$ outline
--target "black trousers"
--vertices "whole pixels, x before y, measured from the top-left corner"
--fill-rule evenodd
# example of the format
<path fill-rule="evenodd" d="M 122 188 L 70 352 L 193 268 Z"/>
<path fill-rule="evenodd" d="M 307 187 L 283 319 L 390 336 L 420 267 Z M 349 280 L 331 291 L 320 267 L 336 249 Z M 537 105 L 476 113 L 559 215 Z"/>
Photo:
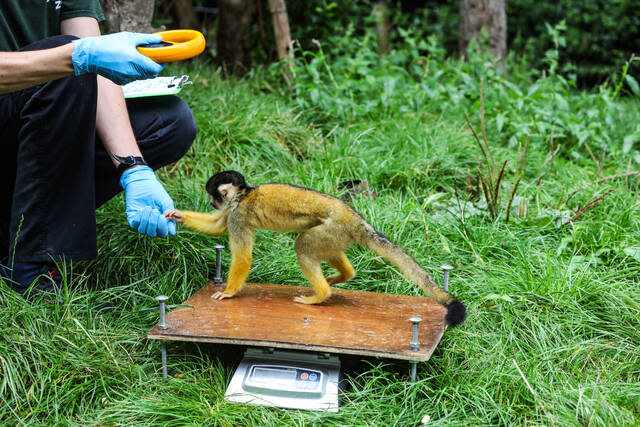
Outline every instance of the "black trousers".
<path fill-rule="evenodd" d="M 80 260 L 94 258 L 97 254 L 95 209 L 120 192 L 119 175 L 96 135 L 96 115 L 97 81 L 95 73 L 80 76 L 70 76 L 12 93 L 0 95 L 0 151 L 3 165 L 0 169 L 0 260 L 11 253 L 17 262 L 48 262 L 52 260 Z M 127 106 L 131 123 L 136 139 L 145 159 L 154 170 L 178 160 L 187 152 L 197 134 L 193 115 L 185 102 L 174 96 L 127 99 Z M 30 45 L 23 50 L 34 50 L 55 47 L 69 42 L 75 37 L 55 36 Z M 123 211 L 122 220 L 127 221 Z"/>

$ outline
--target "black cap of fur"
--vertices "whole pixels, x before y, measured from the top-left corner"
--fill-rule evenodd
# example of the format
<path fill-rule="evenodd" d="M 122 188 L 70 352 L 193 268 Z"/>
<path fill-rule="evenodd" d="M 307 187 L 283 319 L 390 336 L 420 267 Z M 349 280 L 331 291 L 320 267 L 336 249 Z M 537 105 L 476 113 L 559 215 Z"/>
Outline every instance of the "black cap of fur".
<path fill-rule="evenodd" d="M 447 313 L 445 316 L 445 320 L 448 327 L 454 327 L 461 323 L 465 320 L 466 316 L 466 309 L 464 305 L 458 300 L 454 298 L 454 301 L 446 305 L 447 309 Z"/>
<path fill-rule="evenodd" d="M 221 203 L 223 202 L 223 198 L 218 189 L 220 185 L 231 183 L 231 184 L 240 189 L 247 189 L 248 186 L 244 177 L 241 173 L 231 170 L 216 173 L 210 178 L 206 184 L 206 192 L 211 195 L 216 202 Z"/>

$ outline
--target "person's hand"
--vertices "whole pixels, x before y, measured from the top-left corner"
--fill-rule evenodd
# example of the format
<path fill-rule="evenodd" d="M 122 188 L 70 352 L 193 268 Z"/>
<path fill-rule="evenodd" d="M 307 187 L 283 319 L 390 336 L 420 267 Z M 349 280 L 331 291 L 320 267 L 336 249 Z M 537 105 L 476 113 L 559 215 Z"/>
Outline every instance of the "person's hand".
<path fill-rule="evenodd" d="M 126 32 L 121 32 L 104 36 L 88 37 L 72 41 L 74 48 L 72 55 L 72 62 L 74 67 L 75 75 L 79 75 L 87 73 L 97 73 L 120 85 L 136 80 L 156 77 L 164 67 L 143 55 L 136 48 L 139 44 L 158 43 L 163 39 L 161 35 L 146 34 Z"/>
<path fill-rule="evenodd" d="M 176 223 L 162 215 L 166 212 L 174 210 L 174 203 L 162 185 L 157 179 L 152 169 L 146 166 L 142 166 L 126 170 L 120 178 L 120 182 L 125 191 L 126 211 L 127 220 L 130 226 L 139 232 L 154 237 L 164 237 L 176 234 Z"/>

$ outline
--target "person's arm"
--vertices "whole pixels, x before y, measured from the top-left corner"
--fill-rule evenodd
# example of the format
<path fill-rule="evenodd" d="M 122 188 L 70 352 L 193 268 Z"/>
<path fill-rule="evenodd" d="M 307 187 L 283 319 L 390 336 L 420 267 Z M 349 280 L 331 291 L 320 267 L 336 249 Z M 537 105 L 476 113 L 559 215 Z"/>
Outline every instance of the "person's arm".
<path fill-rule="evenodd" d="M 0 52 L 0 94 L 15 91 L 70 75 L 74 74 L 74 69 L 71 56 L 75 46 L 71 42 L 62 46 L 50 49 L 25 52 Z"/>
<path fill-rule="evenodd" d="M 175 222 L 166 218 L 162 215 L 166 211 L 174 209 L 173 201 L 149 167 L 141 166 L 128 169 L 122 174 L 120 182 L 125 191 L 126 214 L 128 223 L 139 232 L 154 237 L 158 236 L 164 237 L 168 234 L 175 235 L 176 231 Z M 121 87 L 108 79 L 98 76 L 98 90 L 96 124 L 96 131 L 105 148 L 108 153 L 122 157 L 133 156 L 141 156 L 130 122 Z M 69 35 L 73 35 L 81 38 L 100 36 L 100 29 L 96 19 L 89 17 L 77 17 L 61 21 L 61 33 Z M 115 167 L 119 164 L 112 158 Z"/>
<path fill-rule="evenodd" d="M 163 38 L 159 35 L 121 32 L 104 36 L 86 37 L 55 48 L 24 52 L 0 52 L 0 93 L 7 93 L 23 89 L 73 74 L 78 75 L 89 73 L 97 73 L 121 85 L 139 79 L 156 77 L 163 67 L 139 52 L 135 47 L 147 43 L 157 43 Z"/>
<path fill-rule="evenodd" d="M 142 156 L 135 139 L 130 123 L 121 87 L 107 79 L 98 75 L 98 94 L 96 124 L 96 129 L 99 137 L 108 153 L 124 157 L 129 156 Z M 80 38 L 100 35 L 99 25 L 96 19 L 89 17 L 77 17 L 61 21 L 61 34 L 72 35 Z M 112 161 L 116 167 L 117 162 L 112 156 Z"/>

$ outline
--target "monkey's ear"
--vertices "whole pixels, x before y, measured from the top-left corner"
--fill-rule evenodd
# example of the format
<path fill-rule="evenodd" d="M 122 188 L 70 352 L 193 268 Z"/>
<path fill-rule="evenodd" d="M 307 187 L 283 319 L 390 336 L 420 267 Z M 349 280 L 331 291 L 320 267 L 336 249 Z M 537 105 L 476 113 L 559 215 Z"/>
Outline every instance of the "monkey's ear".
<path fill-rule="evenodd" d="M 233 184 L 229 183 L 225 184 L 223 184 L 219 186 L 218 185 L 218 190 L 224 199 L 228 199 L 232 198 L 235 194 L 236 192 L 236 188 Z"/>

